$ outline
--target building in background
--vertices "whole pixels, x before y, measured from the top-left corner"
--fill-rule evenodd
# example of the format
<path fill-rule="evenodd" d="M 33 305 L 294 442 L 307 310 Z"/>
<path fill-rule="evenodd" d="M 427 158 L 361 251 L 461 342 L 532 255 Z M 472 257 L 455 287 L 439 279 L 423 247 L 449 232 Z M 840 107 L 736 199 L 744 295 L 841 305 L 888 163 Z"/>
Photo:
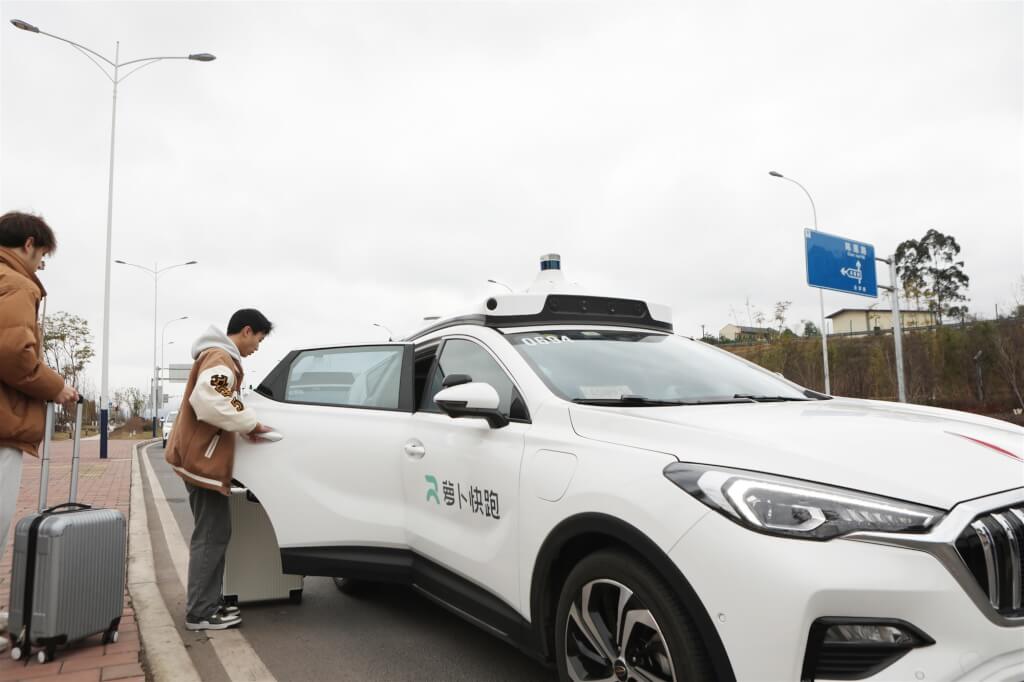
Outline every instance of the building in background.
<path fill-rule="evenodd" d="M 778 334 L 778 331 L 770 328 L 743 326 L 732 324 L 728 324 L 720 330 L 719 334 L 722 339 L 730 341 L 766 341 L 771 339 Z"/>
<path fill-rule="evenodd" d="M 855 333 L 865 333 L 892 329 L 893 325 L 892 309 L 874 308 L 843 308 L 827 316 L 831 323 L 830 334 Z M 933 312 L 926 310 L 901 310 L 901 322 L 904 329 L 929 326 L 937 324 L 936 316 Z"/>

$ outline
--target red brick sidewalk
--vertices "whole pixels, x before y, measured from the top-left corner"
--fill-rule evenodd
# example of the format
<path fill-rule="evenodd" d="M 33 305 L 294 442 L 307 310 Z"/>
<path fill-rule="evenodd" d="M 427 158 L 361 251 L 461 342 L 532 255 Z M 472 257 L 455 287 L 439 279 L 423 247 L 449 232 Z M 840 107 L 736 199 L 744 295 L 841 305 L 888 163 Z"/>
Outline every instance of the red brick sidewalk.
<path fill-rule="evenodd" d="M 41 664 L 33 658 L 16 662 L 11 659 L 8 650 L 0 654 L 0 682 L 31 680 L 35 682 L 98 682 L 110 680 L 141 682 L 145 679 L 141 663 L 141 647 L 133 610 L 126 593 L 124 613 L 120 624 L 118 643 L 103 645 L 97 635 L 59 650 L 53 662 Z M 109 459 L 98 459 L 99 441 L 85 441 L 82 445 L 78 490 L 78 501 L 95 506 L 119 509 L 127 518 L 129 514 L 133 441 L 109 440 Z M 71 445 L 70 441 L 58 441 L 52 445 L 47 504 L 52 506 L 67 501 L 70 483 Z M 28 456 L 24 459 L 16 520 L 37 510 L 40 467 L 36 458 Z M 0 567 L 0 610 L 8 610 L 14 527 L 14 522 L 7 535 L 7 545 Z"/>

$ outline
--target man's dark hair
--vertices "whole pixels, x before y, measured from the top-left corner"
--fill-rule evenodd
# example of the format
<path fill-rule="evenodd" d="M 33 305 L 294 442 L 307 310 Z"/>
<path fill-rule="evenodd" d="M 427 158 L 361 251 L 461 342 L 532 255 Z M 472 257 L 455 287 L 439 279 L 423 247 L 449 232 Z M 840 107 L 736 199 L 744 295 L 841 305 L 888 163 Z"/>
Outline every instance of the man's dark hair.
<path fill-rule="evenodd" d="M 50 254 L 56 251 L 57 243 L 56 238 L 52 230 L 43 219 L 37 216 L 21 212 L 11 211 L 0 216 L 0 246 L 12 248 L 21 248 L 29 237 L 33 238 L 35 246 L 47 249 Z"/>
<path fill-rule="evenodd" d="M 273 330 L 273 325 L 262 313 L 255 309 L 242 309 L 237 311 L 231 316 L 227 329 L 227 334 L 231 335 L 239 333 L 248 325 L 254 333 L 261 333 L 268 334 Z"/>

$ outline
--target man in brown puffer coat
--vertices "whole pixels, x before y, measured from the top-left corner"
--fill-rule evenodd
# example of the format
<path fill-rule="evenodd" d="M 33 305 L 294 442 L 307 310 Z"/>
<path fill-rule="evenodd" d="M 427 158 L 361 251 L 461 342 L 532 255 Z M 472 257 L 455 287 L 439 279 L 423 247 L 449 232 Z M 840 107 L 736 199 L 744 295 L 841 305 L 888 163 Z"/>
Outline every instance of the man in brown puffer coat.
<path fill-rule="evenodd" d="M 43 258 L 56 250 L 56 239 L 50 227 L 40 217 L 18 212 L 8 212 L 0 217 L 0 561 L 4 553 L 8 528 L 15 513 L 20 484 L 23 452 L 35 456 L 44 435 L 46 400 L 72 405 L 79 395 L 60 375 L 45 364 L 42 351 L 42 334 L 37 321 L 40 303 L 46 292 L 35 273 L 42 268 Z M 7 613 L 0 613 L 0 632 L 7 629 Z M 7 638 L 1 638 L 0 652 L 7 647 Z"/>

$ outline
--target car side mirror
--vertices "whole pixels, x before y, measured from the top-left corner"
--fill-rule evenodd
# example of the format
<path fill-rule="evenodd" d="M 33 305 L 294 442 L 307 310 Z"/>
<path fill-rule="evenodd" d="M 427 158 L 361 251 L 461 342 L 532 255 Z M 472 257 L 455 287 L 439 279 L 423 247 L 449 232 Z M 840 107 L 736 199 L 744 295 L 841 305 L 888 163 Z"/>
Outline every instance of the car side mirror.
<path fill-rule="evenodd" d="M 509 419 L 499 411 L 500 399 L 496 390 L 489 384 L 482 382 L 471 382 L 460 384 L 443 389 L 434 396 L 434 401 L 440 409 L 453 418 L 481 418 L 486 420 L 491 428 L 501 428 L 509 424 Z"/>
<path fill-rule="evenodd" d="M 445 376 L 442 382 L 442 387 L 447 388 L 472 382 L 473 380 L 471 376 L 467 374 L 450 374 Z"/>

